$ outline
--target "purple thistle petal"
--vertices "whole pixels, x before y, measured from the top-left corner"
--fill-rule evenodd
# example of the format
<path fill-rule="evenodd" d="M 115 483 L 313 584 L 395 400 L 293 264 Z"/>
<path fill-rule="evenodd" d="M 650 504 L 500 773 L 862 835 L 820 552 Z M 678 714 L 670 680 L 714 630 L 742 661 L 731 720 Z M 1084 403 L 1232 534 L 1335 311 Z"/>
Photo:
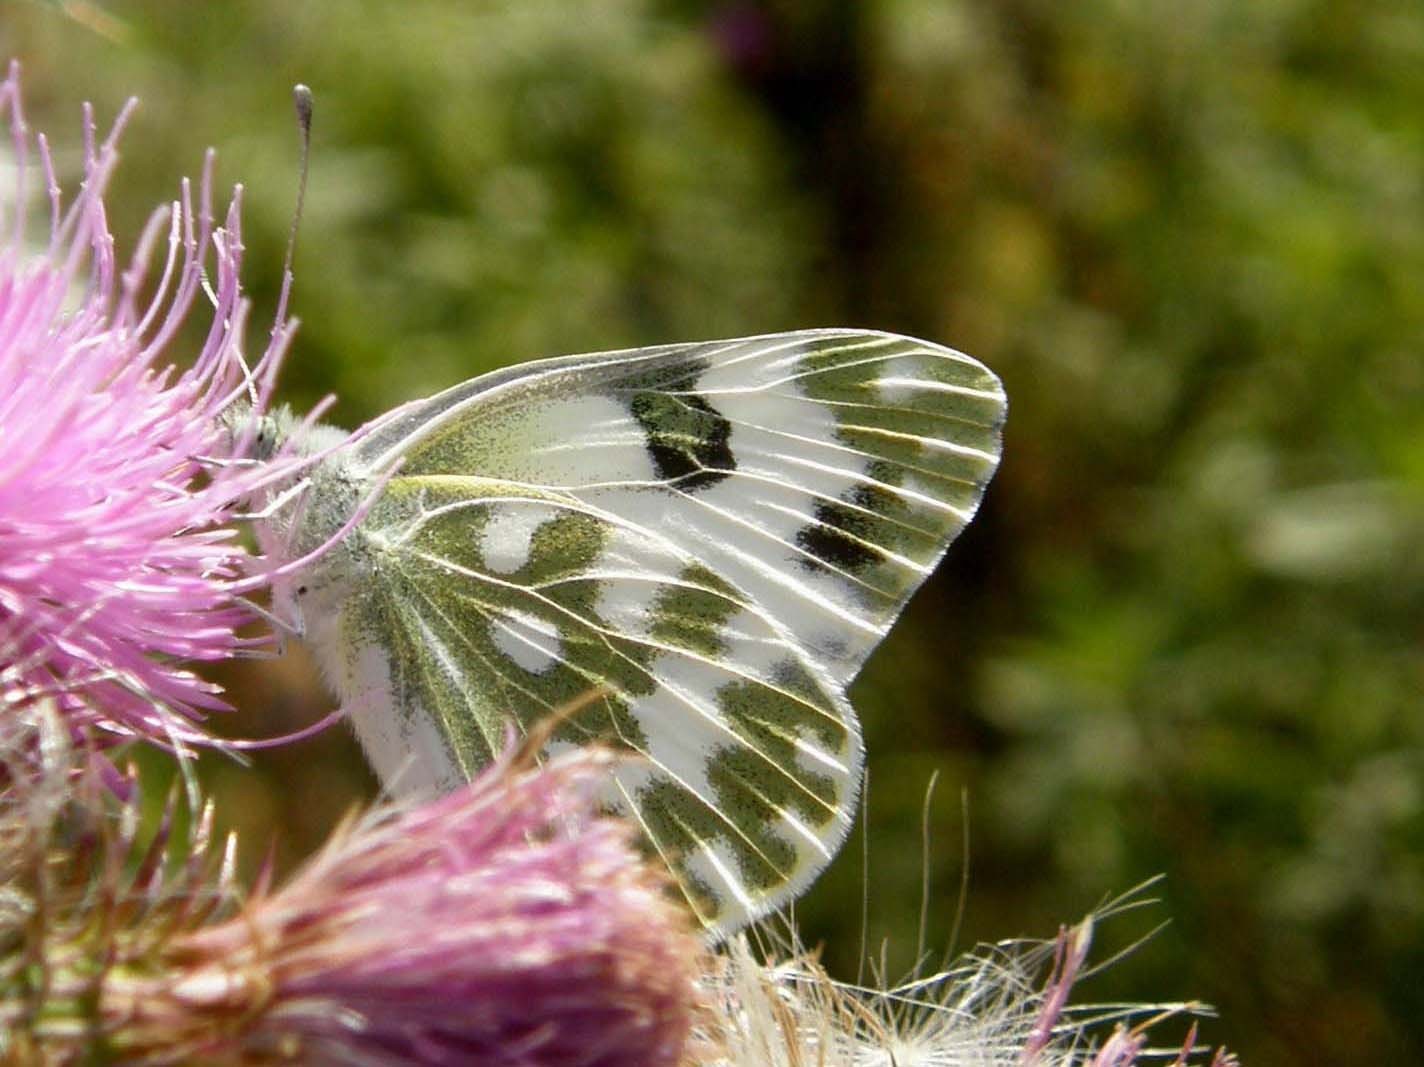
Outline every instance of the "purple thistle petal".
<path fill-rule="evenodd" d="M 17 68 L 0 85 L 0 110 L 8 113 L 15 151 L 15 216 L 0 223 L 9 240 L 0 239 L 0 701 L 12 711 L 49 698 L 57 702 L 73 731 L 90 730 L 113 739 L 140 735 L 176 747 L 207 739 L 198 725 L 206 712 L 225 708 L 217 688 L 186 665 L 223 659 L 252 642 L 237 635 L 257 618 L 237 594 L 251 585 L 254 565 L 231 526 L 232 506 L 274 473 L 242 463 L 218 416 L 237 400 L 265 403 L 294 325 L 281 314 L 264 353 L 248 371 L 242 353 L 248 306 L 240 293 L 239 186 L 220 229 L 212 216 L 212 155 L 207 156 L 196 198 L 185 180 L 179 200 L 152 215 L 126 270 L 117 265 L 101 197 L 117 159 L 116 141 L 133 107 L 123 109 L 109 137 L 99 144 L 86 107 L 84 184 L 65 209 L 43 136 L 37 141 L 49 191 L 51 225 L 46 251 L 34 255 L 24 245 L 24 180 L 29 142 L 21 109 Z M 184 319 L 205 301 L 213 318 L 204 344 L 187 370 L 159 366 Z M 152 255 L 166 236 L 167 250 L 156 278 L 149 278 Z"/>

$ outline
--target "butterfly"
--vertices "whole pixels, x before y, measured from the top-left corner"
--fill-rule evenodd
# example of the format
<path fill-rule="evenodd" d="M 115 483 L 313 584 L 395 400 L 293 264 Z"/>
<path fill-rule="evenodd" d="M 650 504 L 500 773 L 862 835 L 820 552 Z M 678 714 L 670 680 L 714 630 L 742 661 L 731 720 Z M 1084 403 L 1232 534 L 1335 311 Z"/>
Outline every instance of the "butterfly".
<path fill-rule="evenodd" d="M 861 329 L 821 329 L 547 359 L 497 371 L 396 409 L 349 436 L 323 427 L 300 435 L 291 416 L 263 420 L 268 450 L 298 431 L 290 447 L 319 455 L 293 504 L 275 509 L 258 534 L 271 557 L 294 561 L 337 539 L 315 562 L 278 583 L 273 600 L 304 634 L 379 777 L 400 791 L 453 789 L 491 761 L 504 745 L 510 723 L 526 731 L 562 709 L 579 707 L 554 730 L 548 751 L 602 740 L 632 751 L 609 782 L 607 804 L 639 821 L 649 846 L 667 862 L 697 917 L 720 936 L 793 899 L 832 858 L 849 829 L 864 761 L 859 726 L 844 691 L 905 604 L 976 510 L 999 460 L 1006 397 L 996 376 L 973 358 L 931 342 Z"/>

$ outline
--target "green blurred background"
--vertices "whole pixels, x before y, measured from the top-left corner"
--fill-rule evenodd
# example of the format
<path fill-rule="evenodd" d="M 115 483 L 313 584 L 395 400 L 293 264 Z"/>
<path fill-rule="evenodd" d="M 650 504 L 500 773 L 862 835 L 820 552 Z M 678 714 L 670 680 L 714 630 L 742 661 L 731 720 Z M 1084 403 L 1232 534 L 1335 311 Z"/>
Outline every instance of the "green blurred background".
<path fill-rule="evenodd" d="M 609 0 L 0 4 L 0 51 L 23 59 L 32 126 L 50 131 L 72 180 L 80 100 L 109 117 L 130 92 L 143 99 L 110 200 L 121 245 L 214 144 L 224 182 L 246 182 L 247 279 L 262 318 L 271 312 L 297 168 L 288 87 L 307 81 L 318 99 L 311 182 L 298 259 L 296 310 L 304 322 L 284 383 L 297 406 L 335 390 L 344 424 L 496 366 L 542 355 L 836 323 L 916 333 L 972 352 L 1003 375 L 1011 400 L 1004 465 L 981 514 L 855 685 L 871 763 L 869 941 L 890 938 L 891 971 L 912 962 L 919 904 L 921 808 L 933 770 L 930 945 L 951 937 L 968 839 L 971 847 L 961 942 L 1052 932 L 1111 894 L 1162 871 L 1159 908 L 1103 931 L 1106 952 L 1166 918 L 1167 930 L 1078 992 L 1089 999 L 1207 999 L 1222 1010 L 1203 1035 L 1267 1065 L 1424 1062 L 1424 358 L 1424 7 L 1415 0 L 1281 0 L 729 2 Z M 349 804 L 375 790 L 351 739 L 340 730 L 242 766 L 207 760 L 207 778 L 254 864 L 275 831 L 284 865 L 310 851 Z M 222 730 L 268 736 L 310 722 L 329 705 L 299 651 L 225 675 L 243 709 Z M 805 931 L 842 975 L 853 975 L 861 933 L 860 835 L 799 909 Z"/>

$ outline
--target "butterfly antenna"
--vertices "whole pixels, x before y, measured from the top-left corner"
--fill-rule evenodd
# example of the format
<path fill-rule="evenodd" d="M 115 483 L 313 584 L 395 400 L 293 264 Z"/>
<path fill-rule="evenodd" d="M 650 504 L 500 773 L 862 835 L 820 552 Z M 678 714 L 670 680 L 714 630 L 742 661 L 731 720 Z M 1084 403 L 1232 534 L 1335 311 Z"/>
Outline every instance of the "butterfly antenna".
<path fill-rule="evenodd" d="M 347 717 L 350 710 L 349 706 L 343 705 L 329 712 L 316 722 L 291 732 L 276 737 L 253 739 L 223 739 L 223 747 L 238 751 L 249 751 L 273 748 L 307 740 L 323 732 L 336 723 Z"/>
<path fill-rule="evenodd" d="M 311 129 L 314 101 L 313 93 L 306 84 L 298 83 L 293 88 L 293 99 L 297 120 L 300 145 L 298 190 L 295 207 L 289 230 L 287 245 L 284 259 L 282 288 L 274 328 L 274 333 L 284 322 L 294 276 L 293 272 L 296 241 L 303 212 L 309 172 Z"/>
<path fill-rule="evenodd" d="M 291 620 L 245 596 L 240 596 L 236 598 L 249 610 L 267 622 L 276 633 L 279 640 L 279 648 L 284 648 L 286 637 L 303 637 L 303 631 L 301 626 Z"/>

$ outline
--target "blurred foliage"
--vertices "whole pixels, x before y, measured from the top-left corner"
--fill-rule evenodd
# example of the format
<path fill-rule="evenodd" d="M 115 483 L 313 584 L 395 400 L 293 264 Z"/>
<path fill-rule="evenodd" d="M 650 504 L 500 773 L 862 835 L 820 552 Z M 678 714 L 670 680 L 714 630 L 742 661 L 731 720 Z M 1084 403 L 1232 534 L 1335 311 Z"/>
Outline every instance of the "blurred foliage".
<path fill-rule="evenodd" d="M 1158 870 L 1170 928 L 1088 990 L 1103 997 L 1205 998 L 1222 1011 L 1205 1031 L 1259 1067 L 1307 1062 L 1417 1062 L 1424 1057 L 1424 358 L 1424 9 L 1411 0 L 1162 3 L 912 0 L 733 3 L 638 0 L 173 4 L 5 3 L 0 45 L 26 63 L 31 120 L 73 153 L 77 100 L 92 99 L 109 115 L 129 92 L 144 97 L 113 195 L 121 237 L 215 144 L 225 180 L 247 182 L 248 281 L 261 307 L 271 308 L 296 178 L 287 88 L 300 79 L 317 91 L 314 162 L 298 260 L 297 311 L 305 320 L 286 386 L 299 405 L 334 389 L 345 423 L 498 365 L 538 355 L 834 323 L 912 331 L 971 351 L 1003 374 L 1012 403 L 1005 464 L 984 511 L 855 686 L 871 756 L 869 934 L 908 964 L 918 926 L 921 810 L 933 770 L 930 944 L 951 936 L 963 863 L 960 791 L 969 797 L 970 873 L 962 940 L 1043 932 Z M 249 834 L 249 861 L 280 828 L 286 863 L 312 848 L 350 799 L 373 789 L 350 740 L 335 732 L 295 749 L 205 766 L 227 817 Z M 244 711 L 224 728 L 268 735 L 313 720 L 326 702 L 301 653 L 230 676 Z M 837 970 L 852 974 L 861 937 L 861 843 L 857 838 L 799 911 Z"/>

